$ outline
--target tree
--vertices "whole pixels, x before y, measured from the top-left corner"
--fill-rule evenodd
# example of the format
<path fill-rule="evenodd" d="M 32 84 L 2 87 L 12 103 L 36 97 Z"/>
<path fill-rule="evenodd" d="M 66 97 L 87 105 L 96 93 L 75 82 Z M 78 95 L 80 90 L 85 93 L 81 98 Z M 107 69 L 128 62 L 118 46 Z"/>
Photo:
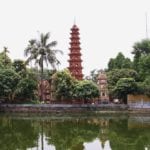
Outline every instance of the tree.
<path fill-rule="evenodd" d="M 136 81 L 140 80 L 139 79 L 138 73 L 134 70 L 132 69 L 114 69 L 111 71 L 107 72 L 108 81 L 108 85 L 109 93 L 110 97 L 115 98 L 117 94 L 116 95 L 114 89 L 116 88 L 117 84 L 118 81 L 123 78 L 132 78 Z"/>
<path fill-rule="evenodd" d="M 14 100 L 16 93 L 18 82 L 19 84 L 20 77 L 14 70 L 10 69 L 4 69 L 0 70 L 0 98 L 1 96 L 3 100 L 3 98 L 6 99 L 7 99 L 11 101 Z"/>
<path fill-rule="evenodd" d="M 140 57 L 141 55 L 145 55 L 150 54 L 150 40 L 148 39 L 144 39 L 140 42 L 136 42 L 133 46 L 133 48 L 132 55 L 133 53 L 136 58 L 137 56 Z"/>
<path fill-rule="evenodd" d="M 29 41 L 29 44 L 25 50 L 25 56 L 29 56 L 27 60 L 27 63 L 33 60 L 35 60 L 35 63 L 38 64 L 41 70 L 41 73 L 43 73 L 44 63 L 45 61 L 47 65 L 50 64 L 54 70 L 55 68 L 56 70 L 56 65 L 60 64 L 59 60 L 56 58 L 56 54 L 59 53 L 63 54 L 62 53 L 62 51 L 58 50 L 54 50 L 53 47 L 54 47 L 58 44 L 57 43 L 56 41 L 53 41 L 49 43 L 48 44 L 48 40 L 50 36 L 50 34 L 48 33 L 45 34 L 41 33 L 40 38 L 40 40 L 33 39 Z"/>
<path fill-rule="evenodd" d="M 144 81 L 150 74 L 150 54 L 143 56 L 140 57 L 138 65 L 139 65 L 139 68 L 138 68 L 141 81 Z"/>
<path fill-rule="evenodd" d="M 19 59 L 18 60 L 14 60 L 12 65 L 13 65 L 14 68 L 16 72 L 20 72 L 26 70 L 26 66 L 24 61 Z"/>
<path fill-rule="evenodd" d="M 133 64 L 135 70 L 138 71 L 139 71 L 139 61 L 141 57 L 141 56 L 145 56 L 149 54 L 150 54 L 150 40 L 148 39 L 144 39 L 140 42 L 136 42 L 133 46 L 133 49 L 132 54 L 134 55 L 134 59 Z"/>
<path fill-rule="evenodd" d="M 73 95 L 75 99 L 79 99 L 85 101 L 90 100 L 90 101 L 94 98 L 100 97 L 99 96 L 99 90 L 96 84 L 95 85 L 92 81 L 84 80 L 82 81 L 78 81 L 77 84 L 75 84 L 73 92 Z"/>
<path fill-rule="evenodd" d="M 4 49 L 0 54 L 0 68 L 10 68 L 12 64 L 11 60 L 7 54 L 9 52 L 7 48 L 5 46 Z"/>
<path fill-rule="evenodd" d="M 99 70 L 94 69 L 94 71 L 93 69 L 90 73 L 89 79 L 95 83 L 99 82 L 98 81 Z M 87 79 L 88 79 L 88 78 L 87 77 Z"/>
<path fill-rule="evenodd" d="M 16 95 L 17 93 L 17 98 L 21 99 L 20 98 L 24 100 L 31 100 L 35 99 L 35 92 L 37 89 L 37 81 L 36 81 L 31 78 L 25 77 L 27 78 L 22 78 L 18 84 L 17 87 L 17 91 Z"/>
<path fill-rule="evenodd" d="M 150 97 L 150 76 L 149 76 L 143 81 L 145 82 L 139 82 L 138 85 L 138 93 L 143 94 L 144 94 Z"/>
<path fill-rule="evenodd" d="M 127 94 L 132 94 L 136 92 L 137 90 L 137 85 L 134 79 L 132 78 L 121 78 L 117 83 L 115 88 L 114 91 L 116 95 L 117 98 L 118 96 L 118 98 L 123 100 L 124 103 L 127 103 Z"/>
<path fill-rule="evenodd" d="M 56 99 L 61 101 L 66 100 L 72 100 L 73 96 L 73 91 L 75 83 L 77 82 L 75 78 L 71 76 L 70 71 L 69 73 L 69 69 L 68 71 L 67 69 L 62 71 L 58 71 L 53 75 L 52 79 L 53 91 L 55 91 L 55 95 Z"/>
<path fill-rule="evenodd" d="M 84 100 L 92 100 L 94 98 L 99 96 L 99 91 L 97 85 L 96 85 L 91 81 L 85 80 L 81 81 L 77 81 L 74 77 L 72 77 L 70 73 L 67 69 L 65 70 L 56 72 L 53 76 L 53 89 L 55 92 L 55 96 L 57 100 L 62 100 L 60 101 L 67 100 Z"/>
<path fill-rule="evenodd" d="M 137 81 L 139 77 L 138 78 L 138 74 L 135 70 L 131 69 L 114 69 L 114 70 L 107 72 L 108 81 L 108 85 L 111 86 L 115 86 L 119 79 L 124 78 L 132 78 L 136 80 Z"/>
<path fill-rule="evenodd" d="M 130 59 L 129 58 L 125 58 L 125 57 L 120 51 L 117 56 L 115 57 L 117 58 L 111 58 L 108 63 L 108 70 L 110 71 L 114 69 L 126 69 L 124 68 L 131 69 L 132 67 L 132 63 Z"/>
<path fill-rule="evenodd" d="M 27 76 L 26 75 L 26 65 L 24 61 L 19 59 L 18 60 L 14 60 L 12 65 L 17 73 L 18 73 L 23 77 Z"/>
<path fill-rule="evenodd" d="M 49 43 L 48 44 L 48 40 L 50 36 L 50 34 L 48 33 L 44 34 L 42 33 L 40 34 L 40 38 L 39 40 L 33 39 L 29 41 L 29 44 L 25 50 L 25 56 L 29 56 L 27 60 L 27 63 L 34 60 L 36 65 L 37 64 L 38 64 L 41 70 L 41 82 L 43 79 L 44 63 L 45 62 L 48 67 L 48 64 L 50 64 L 53 69 L 56 69 L 56 65 L 59 65 L 60 63 L 58 59 L 57 60 L 56 55 L 58 52 L 62 54 L 62 51 L 58 50 L 54 50 L 53 48 L 57 45 L 57 42 L 55 41 L 53 41 Z M 41 85 L 41 100 L 43 100 L 43 89 Z"/>

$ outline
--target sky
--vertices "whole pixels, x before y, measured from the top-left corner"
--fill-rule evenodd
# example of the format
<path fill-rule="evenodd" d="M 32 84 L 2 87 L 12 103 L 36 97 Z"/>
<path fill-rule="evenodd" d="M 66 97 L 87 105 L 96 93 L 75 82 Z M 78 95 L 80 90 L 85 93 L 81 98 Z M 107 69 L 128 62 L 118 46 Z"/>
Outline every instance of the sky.
<path fill-rule="evenodd" d="M 34 38 L 38 38 L 39 33 L 43 33 L 50 32 L 51 36 L 50 41 L 56 40 L 58 43 L 56 49 L 61 49 L 64 53 L 64 55 L 58 55 L 58 59 L 62 62 L 58 69 L 62 69 L 68 67 L 70 34 L 70 30 L 73 25 L 75 20 L 76 24 L 80 30 L 80 36 L 82 59 L 83 72 L 85 76 L 89 74 L 91 70 L 96 69 L 102 69 L 107 68 L 107 65 L 110 58 L 115 58 L 118 52 L 122 52 L 126 57 L 132 58 L 134 56 L 131 55 L 132 47 L 134 43 L 141 40 L 146 37 L 146 20 L 145 13 L 147 12 L 147 32 L 150 36 L 150 0 L 10 0 L 0 0 L 0 50 L 2 51 L 4 46 L 8 47 L 10 54 L 9 54 L 12 59 L 25 59 L 24 54 L 24 50 L 27 46 L 30 39 Z"/>

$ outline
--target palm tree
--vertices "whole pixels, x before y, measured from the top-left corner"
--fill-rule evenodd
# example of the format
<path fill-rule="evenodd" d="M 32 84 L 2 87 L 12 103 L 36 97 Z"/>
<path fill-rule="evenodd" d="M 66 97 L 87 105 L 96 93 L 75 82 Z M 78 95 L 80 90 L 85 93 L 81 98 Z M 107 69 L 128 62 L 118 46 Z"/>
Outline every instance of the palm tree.
<path fill-rule="evenodd" d="M 50 36 L 50 34 L 48 33 L 44 34 L 42 33 L 40 34 L 40 38 L 39 40 L 35 39 L 31 39 L 29 42 L 29 44 L 25 50 L 25 56 L 29 56 L 26 61 L 28 63 L 32 61 L 39 65 L 41 72 L 41 100 L 43 100 L 43 85 L 42 83 L 43 79 L 44 63 L 45 62 L 47 66 L 50 64 L 52 68 L 56 70 L 56 66 L 60 64 L 60 62 L 56 57 L 56 55 L 58 52 L 62 54 L 62 52 L 61 50 L 57 50 L 51 49 L 57 45 L 57 42 L 55 41 L 51 41 L 53 42 L 48 43 L 48 40 Z"/>

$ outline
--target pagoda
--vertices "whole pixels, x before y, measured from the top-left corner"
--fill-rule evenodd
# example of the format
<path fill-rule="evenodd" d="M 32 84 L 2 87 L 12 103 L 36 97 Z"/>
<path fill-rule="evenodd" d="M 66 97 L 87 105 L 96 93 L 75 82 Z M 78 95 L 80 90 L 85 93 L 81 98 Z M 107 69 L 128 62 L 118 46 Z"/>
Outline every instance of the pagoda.
<path fill-rule="evenodd" d="M 72 28 L 71 29 L 71 34 L 70 41 L 71 39 L 70 45 L 69 51 L 70 49 L 69 57 L 69 66 L 68 68 L 72 75 L 73 76 L 78 80 L 82 80 L 83 79 L 82 68 L 82 64 L 81 66 L 82 61 L 81 58 L 81 54 L 80 50 L 81 52 L 80 43 L 79 32 L 79 28 L 74 24 Z"/>
<path fill-rule="evenodd" d="M 101 69 L 98 77 L 98 82 L 100 93 L 100 99 L 102 103 L 109 103 L 109 97 L 108 88 L 107 77 L 106 73 L 102 70 Z"/>

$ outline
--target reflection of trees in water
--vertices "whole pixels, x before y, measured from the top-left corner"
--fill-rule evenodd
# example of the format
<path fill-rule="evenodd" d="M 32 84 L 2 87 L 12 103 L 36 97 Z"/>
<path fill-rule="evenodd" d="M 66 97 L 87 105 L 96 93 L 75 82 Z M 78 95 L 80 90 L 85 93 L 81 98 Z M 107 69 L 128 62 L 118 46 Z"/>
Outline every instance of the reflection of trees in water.
<path fill-rule="evenodd" d="M 8 150 L 20 149 L 25 150 L 32 147 L 38 147 L 39 138 L 41 138 L 41 144 L 44 143 L 41 135 L 45 136 L 48 143 L 56 146 L 56 150 L 62 150 L 66 149 L 75 150 L 84 150 L 83 142 L 91 142 L 97 138 L 99 138 L 103 147 L 105 145 L 105 141 L 109 140 L 112 150 L 140 150 L 145 148 L 146 146 L 150 148 L 150 136 L 149 132 L 150 128 L 133 128 L 129 128 L 129 122 L 127 118 L 121 119 L 117 118 L 113 119 L 103 117 L 97 118 L 97 117 L 82 119 L 77 118 L 67 119 L 63 120 L 63 119 L 52 120 L 50 119 L 44 120 L 41 118 L 37 120 L 27 119 L 14 119 L 7 117 L 0 117 L 0 136 L 1 134 L 0 143 L 0 149 L 4 150 Z M 44 144 L 43 147 L 44 150 Z"/>
<path fill-rule="evenodd" d="M 44 127 L 44 131 L 46 131 L 46 133 L 45 133 L 47 137 L 51 137 L 47 139 L 49 143 L 55 145 L 57 150 L 66 149 L 67 149 L 71 148 L 72 150 L 77 148 L 79 149 L 83 149 L 83 142 L 87 141 L 86 142 L 94 140 L 98 135 L 99 133 L 99 125 L 92 125 L 85 120 L 81 120 L 80 122 L 77 118 L 77 120 L 73 120 L 61 122 L 52 122 L 50 123 L 51 129 L 48 124 Z"/>
<path fill-rule="evenodd" d="M 38 137 L 38 132 L 35 131 L 33 126 L 32 125 L 32 121 L 20 120 L 13 120 L 9 118 L 5 117 L 4 118 L 0 118 L 0 137 L 1 135 L 0 142 L 0 149 L 3 150 L 13 150 L 18 149 L 25 150 L 29 147 L 35 147 L 33 146 L 37 145 L 36 140 Z"/>
<path fill-rule="evenodd" d="M 110 123 L 110 128 L 109 137 L 111 148 L 115 150 L 144 150 L 144 148 L 150 144 L 150 135 L 149 133 L 150 129 L 148 128 L 131 128 L 133 129 L 128 128 L 128 120 L 126 119 L 122 119 L 124 120 L 117 119 L 119 120 L 111 120 Z"/>

